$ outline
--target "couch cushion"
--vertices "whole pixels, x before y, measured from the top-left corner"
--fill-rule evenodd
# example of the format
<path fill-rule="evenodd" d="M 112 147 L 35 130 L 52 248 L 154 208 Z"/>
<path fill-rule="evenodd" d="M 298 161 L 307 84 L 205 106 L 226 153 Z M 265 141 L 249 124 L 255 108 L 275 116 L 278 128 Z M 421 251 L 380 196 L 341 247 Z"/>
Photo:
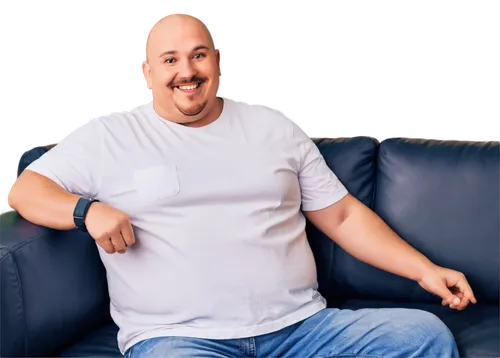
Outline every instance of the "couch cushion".
<path fill-rule="evenodd" d="M 368 206 L 373 206 L 375 163 L 378 145 L 378 141 L 369 137 L 355 137 L 353 138 L 339 138 L 335 139 L 317 138 L 313 139 L 328 165 L 351 194 Z M 319 290 L 328 301 L 330 305 L 338 305 L 341 300 L 341 296 L 333 280 L 333 252 L 338 246 L 307 221 L 306 229 L 309 242 L 314 255 L 317 267 Z"/>
<path fill-rule="evenodd" d="M 374 184 L 374 180 L 376 172 L 376 159 L 379 142 L 375 139 L 370 137 L 355 137 L 351 138 L 337 138 L 333 139 L 325 138 L 317 138 L 313 139 L 328 165 L 346 187 L 349 192 L 369 207 L 373 207 Z"/>
<path fill-rule="evenodd" d="M 96 327 L 109 318 L 109 300 L 105 270 L 100 260 L 95 242 L 89 235 L 75 230 L 59 231 L 32 224 L 15 212 L 11 211 L 0 216 L 1 258 L 0 272 L 1 280 L 1 356 L 45 356 L 61 345 L 72 341 L 75 337 Z"/>
<path fill-rule="evenodd" d="M 118 347 L 117 340 L 118 326 L 112 321 L 108 321 L 107 323 L 89 333 L 72 344 L 62 349 L 54 355 L 58 357 L 110 357 L 123 358 L 123 356 L 120 352 Z"/>
<path fill-rule="evenodd" d="M 405 240 L 439 265 L 458 270 L 464 273 L 470 282 L 478 300 L 483 303 L 488 302 L 498 304 L 499 291 L 500 187 L 500 146 L 498 142 L 467 142 L 400 139 L 391 139 L 382 142 L 379 147 L 375 201 L 375 211 Z M 347 296 L 354 298 L 372 298 L 437 302 L 436 297 L 422 289 L 414 282 L 382 271 L 356 260 L 339 248 L 335 253 L 335 269 L 340 285 Z"/>
<path fill-rule="evenodd" d="M 17 175 L 19 176 L 26 167 L 34 161 L 41 157 L 44 154 L 49 150 L 55 146 L 55 144 L 51 144 L 51 145 L 35 147 L 30 150 L 27 151 L 22 155 L 18 164 L 18 170 Z"/>
<path fill-rule="evenodd" d="M 396 308 L 394 307 L 421 309 L 432 313 L 439 317 L 448 327 L 453 334 L 457 343 L 461 357 L 500 357 L 500 332 L 499 309 L 498 305 L 481 304 L 469 305 L 465 310 L 461 311 L 453 310 L 448 307 L 444 307 L 438 304 L 420 303 L 414 303 L 389 301 L 353 299 L 347 301 L 342 305 L 341 309 L 382 308 Z"/>

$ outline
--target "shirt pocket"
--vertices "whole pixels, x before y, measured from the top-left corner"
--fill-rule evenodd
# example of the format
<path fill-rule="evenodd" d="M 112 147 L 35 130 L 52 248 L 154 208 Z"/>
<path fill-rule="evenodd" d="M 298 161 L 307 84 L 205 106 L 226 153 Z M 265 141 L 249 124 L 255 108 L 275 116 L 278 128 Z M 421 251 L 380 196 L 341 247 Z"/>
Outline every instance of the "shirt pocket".
<path fill-rule="evenodd" d="M 172 163 L 173 164 L 166 164 L 156 165 L 134 170 L 133 176 L 137 193 L 139 199 L 147 203 L 154 202 L 174 196 L 178 194 L 180 190 L 179 180 L 176 165 Z"/>

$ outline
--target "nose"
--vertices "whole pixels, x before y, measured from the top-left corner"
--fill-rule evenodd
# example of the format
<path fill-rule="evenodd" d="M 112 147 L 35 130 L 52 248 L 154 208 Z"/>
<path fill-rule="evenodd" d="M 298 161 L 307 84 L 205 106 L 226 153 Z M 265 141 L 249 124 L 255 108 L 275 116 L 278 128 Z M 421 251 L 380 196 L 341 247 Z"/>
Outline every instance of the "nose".
<path fill-rule="evenodd" d="M 178 76 L 180 81 L 188 81 L 192 79 L 194 75 L 198 74 L 197 73 L 196 69 L 192 65 L 191 61 L 187 60 L 188 61 L 182 61 L 180 65 Z"/>

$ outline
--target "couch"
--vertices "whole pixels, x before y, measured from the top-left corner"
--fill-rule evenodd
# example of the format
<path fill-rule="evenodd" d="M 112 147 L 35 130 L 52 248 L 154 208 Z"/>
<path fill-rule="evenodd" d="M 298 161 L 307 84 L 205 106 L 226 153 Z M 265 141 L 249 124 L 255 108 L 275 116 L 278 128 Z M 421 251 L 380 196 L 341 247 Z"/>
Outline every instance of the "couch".
<path fill-rule="evenodd" d="M 422 309 L 436 314 L 453 332 L 462 357 L 500 357 L 499 303 L 500 179 L 500 142 L 477 142 L 392 138 L 380 142 L 371 137 L 333 138 L 318 138 L 314 140 L 328 164 L 352 194 L 377 213 L 403 238 L 437 264 L 464 272 L 474 290 L 478 303 L 460 311 L 441 306 L 441 300 L 421 288 L 417 283 L 380 270 L 355 259 L 307 222 L 308 237 L 315 256 L 320 290 L 330 306 L 354 309 L 377 307 L 404 307 Z M 59 231 L 35 225 L 27 221 L 14 211 L 1 214 L 1 325 L 0 356 L 5 357 L 45 356 L 60 357 L 120 357 L 116 341 L 117 327 L 110 318 L 106 274 L 93 240 L 89 235 L 75 230 Z M 31 162 L 50 150 L 51 146 L 35 148 L 25 153 L 20 160 L 18 174 Z"/>

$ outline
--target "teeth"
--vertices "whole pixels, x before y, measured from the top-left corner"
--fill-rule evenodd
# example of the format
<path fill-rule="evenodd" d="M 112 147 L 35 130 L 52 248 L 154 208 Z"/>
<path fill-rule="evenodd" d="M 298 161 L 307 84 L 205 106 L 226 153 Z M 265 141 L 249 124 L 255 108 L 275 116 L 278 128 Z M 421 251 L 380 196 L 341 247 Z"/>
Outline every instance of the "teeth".
<path fill-rule="evenodd" d="M 197 83 L 193 85 L 187 85 L 189 86 L 183 85 L 184 86 L 179 86 L 180 89 L 185 90 L 192 90 L 198 87 L 199 83 Z"/>

